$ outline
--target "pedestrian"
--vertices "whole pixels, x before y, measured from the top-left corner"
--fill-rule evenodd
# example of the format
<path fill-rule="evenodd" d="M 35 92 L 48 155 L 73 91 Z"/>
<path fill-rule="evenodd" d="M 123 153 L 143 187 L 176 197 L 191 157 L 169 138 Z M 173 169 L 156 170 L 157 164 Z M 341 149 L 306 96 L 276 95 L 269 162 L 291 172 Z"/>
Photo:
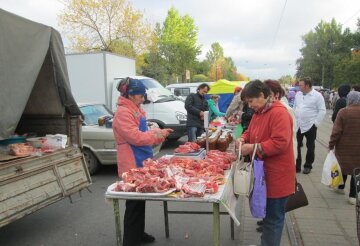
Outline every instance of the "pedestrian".
<path fill-rule="evenodd" d="M 238 115 L 240 111 L 241 113 L 243 108 L 243 103 L 241 99 L 241 94 L 242 88 L 240 87 L 236 87 L 234 91 L 234 96 L 228 108 L 227 109 L 225 116 L 228 120 L 229 119 L 233 116 L 236 115 Z"/>
<path fill-rule="evenodd" d="M 289 195 L 293 194 L 295 190 L 295 167 L 294 154 L 292 142 L 292 120 L 290 115 L 287 110 L 280 101 L 272 101 L 270 89 L 259 80 L 255 80 L 248 83 L 244 89 L 244 97 L 248 104 L 255 112 L 248 128 L 243 134 L 238 141 L 242 143 L 241 151 L 242 155 L 247 155 L 252 153 L 254 149 L 254 144 L 257 143 L 256 155 L 264 161 L 265 176 L 265 180 L 267 188 L 267 194 L 266 217 L 264 218 L 263 231 L 261 238 L 261 245 L 265 246 L 269 245 L 276 246 L 280 245 L 281 238 L 284 224 L 285 212 L 285 206 Z"/>
<path fill-rule="evenodd" d="M 346 106 L 347 103 L 346 98 L 351 89 L 351 88 L 349 85 L 345 84 L 339 86 L 338 91 L 339 98 L 336 102 L 334 108 L 332 116 L 332 121 L 334 122 L 336 118 L 338 111 Z"/>
<path fill-rule="evenodd" d="M 147 126 L 145 113 L 141 107 L 146 91 L 145 87 L 140 80 L 125 78 L 119 84 L 118 89 L 120 93 L 118 100 L 118 107 L 113 120 L 113 130 L 117 146 L 117 158 L 118 174 L 121 178 L 123 173 L 133 168 L 142 167 L 142 163 L 145 159 L 153 157 L 152 146 L 163 142 L 172 131 L 171 129 L 158 129 L 148 130 Z M 145 232 L 145 201 L 135 200 L 126 200 L 126 207 L 124 217 L 124 227 L 123 246 L 137 246 L 143 243 L 148 243 L 152 242 L 156 239 Z"/>
<path fill-rule="evenodd" d="M 243 128 L 243 132 L 245 132 L 247 130 L 253 116 L 254 112 L 254 110 L 250 107 L 249 106 L 245 99 L 245 94 L 244 92 L 246 88 L 246 85 L 243 90 L 241 95 L 241 99 L 243 103 L 243 111 L 241 117 L 241 123 Z"/>
<path fill-rule="evenodd" d="M 209 85 L 205 83 L 201 83 L 197 89 L 197 93 L 192 93 L 186 98 L 185 103 L 185 108 L 187 111 L 187 124 L 186 122 L 188 137 L 188 142 L 194 142 L 204 131 L 204 112 L 208 110 L 208 105 L 205 96 L 210 89 Z"/>
<path fill-rule="evenodd" d="M 209 111 L 209 120 L 210 122 L 214 120 L 217 117 L 224 117 L 225 115 L 225 113 L 221 112 L 220 111 L 218 107 L 218 103 L 220 96 L 215 94 L 213 95 L 211 95 L 207 102 L 208 103 Z"/>
<path fill-rule="evenodd" d="M 278 81 L 276 80 L 265 80 L 264 83 L 270 90 L 273 102 L 274 101 L 279 101 L 284 105 L 291 117 L 293 126 L 292 131 L 293 129 L 293 136 L 292 141 L 294 153 L 296 153 L 297 149 L 297 141 L 296 137 L 297 129 L 297 124 L 294 110 L 289 105 L 287 100 L 285 96 L 285 92 Z M 295 161 L 296 160 L 294 156 L 294 163 Z"/>
<path fill-rule="evenodd" d="M 297 129 L 296 122 L 295 113 L 293 109 L 288 105 L 288 102 L 286 98 L 284 89 L 283 89 L 278 81 L 274 80 L 265 80 L 264 83 L 270 90 L 272 99 L 274 101 L 280 101 L 286 108 L 292 119 L 293 129 L 293 134 L 292 140 L 294 154 L 297 150 L 297 144 L 296 133 Z M 257 225 L 259 225 L 260 226 L 256 229 L 259 233 L 263 231 L 263 221 L 257 221 Z M 295 163 L 295 154 L 294 155 L 294 165 Z"/>
<path fill-rule="evenodd" d="M 360 154 L 359 156 L 360 145 L 360 92 L 352 91 L 347 95 L 348 105 L 344 108 L 340 109 L 335 120 L 329 142 L 329 149 L 331 150 L 335 149 L 335 155 L 340 165 L 344 181 L 344 185 L 339 185 L 337 192 L 345 194 L 345 183 L 347 179 L 347 175 L 351 175 L 349 198 L 349 203 L 355 205 L 356 199 L 355 179 L 353 175 L 353 168 L 360 168 Z"/>
<path fill-rule="evenodd" d="M 296 171 L 297 173 L 301 171 L 302 158 L 301 157 L 301 149 L 304 135 L 306 139 L 306 144 L 307 150 L 303 173 L 308 175 L 311 171 L 312 167 L 315 157 L 315 142 L 316 138 L 317 130 L 326 113 L 325 103 L 322 94 L 312 88 L 312 82 L 310 78 L 304 78 L 300 79 L 299 86 L 300 92 L 297 93 L 295 97 L 294 108 L 298 128 L 297 135 L 297 148 Z"/>
<path fill-rule="evenodd" d="M 326 109 L 330 109 L 329 100 L 330 96 L 328 91 L 326 89 L 323 93 L 323 95 L 325 103 Z"/>
<path fill-rule="evenodd" d="M 352 85 L 352 90 L 360 92 L 360 85 L 354 85 L 353 87 Z"/>
<path fill-rule="evenodd" d="M 336 102 L 339 98 L 338 92 L 334 92 L 334 96 L 332 100 L 332 110 L 336 109 L 335 108 Z"/>
<path fill-rule="evenodd" d="M 332 109 L 333 107 L 332 103 L 333 101 L 334 93 L 335 92 L 331 91 L 329 97 L 329 109 Z"/>

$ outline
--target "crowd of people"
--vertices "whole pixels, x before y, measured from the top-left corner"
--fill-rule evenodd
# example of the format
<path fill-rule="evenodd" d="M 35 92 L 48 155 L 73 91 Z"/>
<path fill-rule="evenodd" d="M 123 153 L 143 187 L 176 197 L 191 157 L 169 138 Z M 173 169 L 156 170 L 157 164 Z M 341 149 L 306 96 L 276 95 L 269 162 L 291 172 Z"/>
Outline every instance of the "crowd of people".
<path fill-rule="evenodd" d="M 284 223 L 285 205 L 289 196 L 294 193 L 295 174 L 301 172 L 306 175 L 310 174 L 315 160 L 315 142 L 317 135 L 317 130 L 329 109 L 333 109 L 332 120 L 334 124 L 329 144 L 329 150 L 334 150 L 342 170 L 345 183 L 347 175 L 351 175 L 349 202 L 355 205 L 355 184 L 352 172 L 355 167 L 360 167 L 360 157 L 356 150 L 360 149 L 360 97 L 359 86 L 340 85 L 337 92 L 324 90 L 320 91 L 314 90 L 311 78 L 303 78 L 298 81 L 299 87 L 299 92 L 290 91 L 287 95 L 277 80 L 267 80 L 263 82 L 257 80 L 251 81 L 243 88 L 235 88 L 234 97 L 225 114 L 225 119 L 239 114 L 244 132 L 237 141 L 243 142 L 241 151 L 243 155 L 249 155 L 253 152 L 254 144 L 257 143 L 256 155 L 264 161 L 265 169 L 265 177 L 267 185 L 267 199 L 266 216 L 263 221 L 259 221 L 257 231 L 262 232 L 261 245 L 280 245 L 281 236 Z M 304 145 L 304 137 L 306 141 L 306 150 L 305 163 L 302 162 L 301 149 Z M 334 190 L 340 193 L 344 193 L 345 184 Z M 198 114 L 199 124 L 203 125 L 203 120 Z M 214 116 L 222 116 L 219 112 L 215 111 Z M 217 105 L 212 104 L 212 109 Z"/>
<path fill-rule="evenodd" d="M 317 130 L 326 114 L 326 109 L 333 108 L 332 120 L 334 124 L 329 143 L 329 150 L 334 150 L 342 170 L 344 181 L 351 174 L 349 202 L 355 205 L 355 184 L 352 172 L 355 167 L 360 167 L 360 155 L 356 154 L 360 147 L 360 94 L 358 86 L 341 85 L 338 89 L 337 95 L 328 92 L 324 93 L 314 90 L 311 78 L 300 78 L 299 83 L 299 91 L 290 97 L 292 101 L 290 105 L 285 91 L 277 80 L 255 80 L 248 82 L 244 88 L 236 87 L 233 99 L 226 112 L 220 112 L 218 105 L 219 95 L 212 95 L 208 100 L 206 96 L 210 90 L 210 86 L 204 82 L 197 88 L 197 92 L 189 95 L 185 101 L 185 108 L 187 112 L 187 125 L 188 141 L 193 141 L 204 132 L 204 122 L 206 111 L 209 111 L 210 120 L 220 117 L 227 119 L 234 117 L 238 118 L 241 125 L 242 133 L 236 141 L 241 144 L 241 155 L 251 155 L 255 150 L 257 158 L 261 158 L 264 162 L 267 191 L 266 217 L 258 223 L 258 231 L 262 232 L 261 239 L 261 245 L 280 245 L 285 215 L 285 207 L 288 199 L 295 191 L 295 183 L 296 173 L 300 173 L 303 165 L 303 174 L 310 174 L 314 164 L 315 156 L 315 142 L 317 134 Z M 137 79 L 125 78 L 119 84 L 118 89 L 120 93 L 117 112 L 114 117 L 113 128 L 118 150 L 118 173 L 119 177 L 128 170 L 135 167 L 142 167 L 143 160 L 153 156 L 151 146 L 165 141 L 167 136 L 171 133 L 171 129 L 147 129 L 145 113 L 141 108 L 146 92 L 144 85 Z M 127 200 L 124 218 L 124 245 L 139 245 L 152 242 L 156 239 L 145 232 L 145 201 Z M 304 136 L 306 140 L 306 146 L 307 150 L 304 164 L 302 161 L 301 152 Z M 340 185 L 336 191 L 344 194 L 345 185 Z"/>

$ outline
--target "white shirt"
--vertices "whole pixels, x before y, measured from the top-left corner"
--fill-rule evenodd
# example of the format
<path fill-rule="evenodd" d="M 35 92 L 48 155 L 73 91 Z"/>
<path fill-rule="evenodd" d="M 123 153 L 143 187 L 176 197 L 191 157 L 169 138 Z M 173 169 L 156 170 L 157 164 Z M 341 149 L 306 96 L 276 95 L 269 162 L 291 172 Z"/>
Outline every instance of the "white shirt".
<path fill-rule="evenodd" d="M 295 97 L 294 107 L 295 114 L 297 121 L 298 128 L 300 128 L 301 133 L 307 132 L 314 124 L 317 128 L 323 119 L 326 113 L 325 103 L 323 97 L 320 93 L 313 89 L 309 93 L 305 94 L 298 92 Z"/>
<path fill-rule="evenodd" d="M 294 110 L 288 104 L 288 102 L 286 98 L 284 97 L 282 97 L 280 101 L 286 108 L 288 111 L 291 117 L 293 125 L 293 139 L 292 137 L 293 143 L 293 147 L 294 153 L 295 163 L 296 165 L 296 161 L 297 155 L 296 157 L 297 149 L 297 136 L 296 138 L 298 128 Z"/>

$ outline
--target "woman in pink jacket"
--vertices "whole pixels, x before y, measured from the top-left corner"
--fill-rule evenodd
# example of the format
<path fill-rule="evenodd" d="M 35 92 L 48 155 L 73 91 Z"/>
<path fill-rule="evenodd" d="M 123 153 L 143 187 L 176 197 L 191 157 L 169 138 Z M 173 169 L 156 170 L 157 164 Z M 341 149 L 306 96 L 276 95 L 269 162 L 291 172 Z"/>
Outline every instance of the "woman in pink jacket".
<path fill-rule="evenodd" d="M 139 168 L 143 166 L 142 163 L 145 159 L 153 157 L 152 146 L 163 142 L 172 130 L 170 129 L 158 129 L 148 130 L 146 120 L 146 115 L 140 105 L 144 102 L 144 97 L 146 93 L 146 88 L 140 80 L 125 78 L 119 84 L 118 89 L 121 95 L 118 100 L 118 107 L 113 120 L 113 130 L 117 146 L 117 156 L 118 174 L 120 178 L 123 173 L 133 168 Z M 153 242 L 156 238 L 144 232 L 145 226 L 145 201 L 126 200 L 126 208 L 124 216 L 124 229 L 123 246 L 136 246 L 145 243 Z"/>

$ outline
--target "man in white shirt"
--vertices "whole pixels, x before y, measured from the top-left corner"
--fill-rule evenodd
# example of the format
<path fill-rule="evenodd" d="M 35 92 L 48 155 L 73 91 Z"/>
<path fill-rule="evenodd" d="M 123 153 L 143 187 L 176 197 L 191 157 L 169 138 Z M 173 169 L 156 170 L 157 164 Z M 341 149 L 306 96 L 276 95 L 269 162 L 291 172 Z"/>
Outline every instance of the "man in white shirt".
<path fill-rule="evenodd" d="M 297 143 L 298 141 L 297 149 L 298 153 L 296 161 L 296 173 L 301 171 L 302 158 L 301 157 L 301 149 L 304 135 L 306 139 L 306 144 L 307 150 L 303 173 L 308 175 L 311 171 L 312 167 L 315 157 L 315 144 L 317 129 L 324 117 L 326 113 L 325 102 L 323 96 L 318 92 L 312 88 L 312 82 L 310 78 L 305 78 L 300 80 L 299 85 L 300 92 L 295 95 L 294 109 L 298 127 L 297 136 Z"/>

